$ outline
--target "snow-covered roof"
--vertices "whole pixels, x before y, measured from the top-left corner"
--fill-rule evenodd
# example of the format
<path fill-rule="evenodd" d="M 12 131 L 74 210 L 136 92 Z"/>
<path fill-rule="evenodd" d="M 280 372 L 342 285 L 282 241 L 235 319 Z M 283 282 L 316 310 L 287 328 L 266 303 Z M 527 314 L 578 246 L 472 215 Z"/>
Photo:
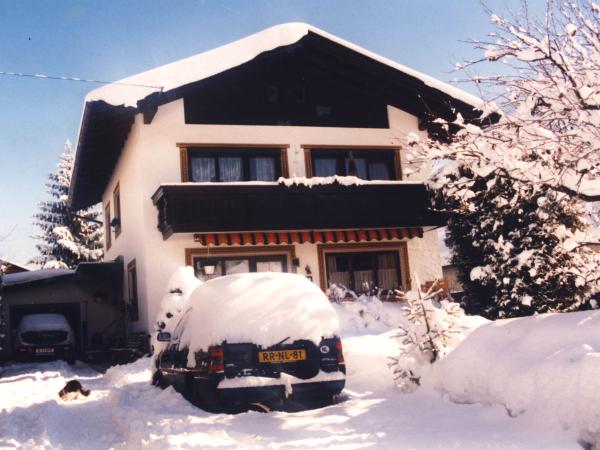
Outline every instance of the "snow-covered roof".
<path fill-rule="evenodd" d="M 2 277 L 2 285 L 6 287 L 13 286 L 35 282 L 43 281 L 75 274 L 75 270 L 65 269 L 45 269 L 43 270 L 36 270 L 11 274 L 6 275 Z"/>
<path fill-rule="evenodd" d="M 25 271 L 29 271 L 32 269 L 27 266 L 23 264 L 17 263 L 8 259 L 4 258 L 0 258 L 0 265 L 4 264 L 9 265 L 16 267 Z"/>
<path fill-rule="evenodd" d="M 482 100 L 457 88 L 379 55 L 350 42 L 305 23 L 284 23 L 264 30 L 244 38 L 211 50 L 122 79 L 115 83 L 94 90 L 86 96 L 86 102 L 101 100 L 112 105 L 136 106 L 138 102 L 154 92 L 165 92 L 212 76 L 250 61 L 262 53 L 280 47 L 296 43 L 310 32 L 348 48 L 365 56 L 418 79 L 427 85 L 443 92 L 476 108 L 482 107 Z"/>

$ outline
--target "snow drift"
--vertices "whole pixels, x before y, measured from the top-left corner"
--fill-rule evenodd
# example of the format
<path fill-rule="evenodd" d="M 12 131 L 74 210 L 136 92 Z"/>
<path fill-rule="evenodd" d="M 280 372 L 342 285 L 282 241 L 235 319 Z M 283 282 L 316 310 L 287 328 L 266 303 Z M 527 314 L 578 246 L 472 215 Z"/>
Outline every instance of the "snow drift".
<path fill-rule="evenodd" d="M 432 381 L 454 401 L 463 403 L 477 402 L 487 404 L 494 403 L 503 405 L 511 416 L 527 413 L 539 418 L 542 422 L 576 430 L 582 439 L 595 445 L 600 446 L 600 310 L 574 313 L 544 314 L 524 318 L 501 320 L 483 325 L 474 331 L 451 353 L 433 366 Z"/>
<path fill-rule="evenodd" d="M 340 328 L 336 313 L 324 293 L 314 284 L 303 276 L 286 273 L 273 273 L 267 272 L 230 275 L 210 280 L 195 289 L 185 307 L 180 320 L 188 322 L 179 338 L 181 347 L 189 347 L 192 360 L 196 351 L 207 350 L 210 345 L 219 344 L 224 341 L 233 342 L 250 342 L 264 346 L 270 346 L 287 339 L 290 343 L 298 339 L 308 339 L 318 345 L 322 338 L 339 336 Z"/>
<path fill-rule="evenodd" d="M 168 332 L 172 332 L 173 328 L 177 323 L 178 319 L 177 317 L 184 307 L 194 289 L 202 283 L 195 275 L 193 267 L 189 266 L 181 266 L 171 276 L 167 284 L 167 293 L 162 297 L 159 311 L 156 317 L 155 332 L 163 331 Z M 152 365 L 154 367 L 155 358 L 160 352 L 168 346 L 168 342 L 161 342 L 157 340 L 157 333 L 152 333 L 153 362 Z"/>

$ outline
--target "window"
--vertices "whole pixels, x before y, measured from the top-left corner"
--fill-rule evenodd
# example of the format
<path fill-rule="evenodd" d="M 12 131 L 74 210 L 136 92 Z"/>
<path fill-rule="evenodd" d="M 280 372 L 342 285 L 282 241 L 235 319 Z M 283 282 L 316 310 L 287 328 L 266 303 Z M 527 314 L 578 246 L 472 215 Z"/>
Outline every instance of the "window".
<path fill-rule="evenodd" d="M 312 169 L 307 171 L 313 176 L 320 177 L 326 177 L 336 175 L 346 176 L 353 175 L 365 180 L 392 180 L 397 179 L 396 171 L 395 154 L 395 150 L 382 150 L 374 149 L 370 150 L 362 149 L 358 150 L 332 149 L 311 149 L 311 156 L 310 160 Z"/>
<path fill-rule="evenodd" d="M 401 287 L 399 251 L 385 251 L 380 252 L 333 253 L 326 253 L 325 256 L 327 285 L 336 284 L 352 290 L 357 294 L 366 293 L 375 289 L 387 291 Z"/>
<path fill-rule="evenodd" d="M 113 192 L 113 197 L 114 219 L 115 223 L 114 225 L 115 239 L 120 235 L 122 222 L 121 215 L 120 189 L 120 187 L 118 183 Z"/>
<path fill-rule="evenodd" d="M 129 316 L 131 321 L 136 321 L 139 319 L 138 298 L 137 276 L 136 265 L 135 260 L 132 260 L 127 266 L 128 297 L 128 304 Z"/>
<path fill-rule="evenodd" d="M 282 149 L 278 148 L 188 148 L 187 153 L 187 181 L 202 182 L 230 182 L 253 181 L 276 181 L 283 173 Z"/>
<path fill-rule="evenodd" d="M 197 277 L 203 281 L 220 276 L 240 273 L 257 272 L 287 272 L 287 259 L 286 255 L 250 255 L 248 256 L 219 256 L 211 257 L 197 256 L 193 257 L 193 266 Z"/>
<path fill-rule="evenodd" d="M 106 205 L 105 209 L 104 218 L 104 222 L 105 240 L 106 250 L 109 250 L 111 246 L 111 225 L 110 227 L 111 219 L 110 206 L 110 202 Z"/>

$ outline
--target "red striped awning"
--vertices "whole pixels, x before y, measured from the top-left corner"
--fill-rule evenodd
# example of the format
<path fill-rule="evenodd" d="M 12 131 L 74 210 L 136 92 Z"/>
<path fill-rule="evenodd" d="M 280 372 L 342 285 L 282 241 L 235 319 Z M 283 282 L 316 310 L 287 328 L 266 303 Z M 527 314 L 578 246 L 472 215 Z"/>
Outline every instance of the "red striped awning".
<path fill-rule="evenodd" d="M 358 242 L 388 241 L 396 239 L 409 239 L 423 236 L 423 228 L 389 228 L 377 229 L 306 231 L 272 232 L 225 233 L 194 233 L 194 241 L 206 246 L 251 245 L 287 244 L 302 243 L 335 243 Z"/>

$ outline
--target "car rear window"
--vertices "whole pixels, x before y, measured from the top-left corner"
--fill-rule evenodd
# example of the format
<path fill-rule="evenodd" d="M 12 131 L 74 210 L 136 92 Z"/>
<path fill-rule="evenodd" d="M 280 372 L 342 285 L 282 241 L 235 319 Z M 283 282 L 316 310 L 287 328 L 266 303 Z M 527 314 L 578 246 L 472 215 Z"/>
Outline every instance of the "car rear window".
<path fill-rule="evenodd" d="M 60 330 L 56 331 L 49 330 L 47 331 L 29 331 L 21 334 L 21 338 L 24 343 L 39 345 L 51 345 L 60 343 L 65 341 L 68 336 L 68 332 Z"/>

